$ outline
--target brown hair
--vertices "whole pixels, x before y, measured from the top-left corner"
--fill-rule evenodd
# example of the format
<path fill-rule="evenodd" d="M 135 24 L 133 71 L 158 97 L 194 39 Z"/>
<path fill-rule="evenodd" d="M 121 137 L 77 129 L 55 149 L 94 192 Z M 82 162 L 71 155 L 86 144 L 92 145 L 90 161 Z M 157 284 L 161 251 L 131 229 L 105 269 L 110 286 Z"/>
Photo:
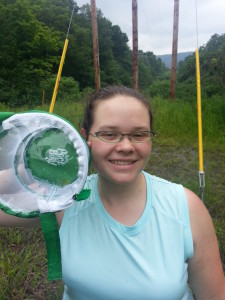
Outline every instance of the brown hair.
<path fill-rule="evenodd" d="M 138 100 L 142 103 L 143 103 L 146 108 L 148 111 L 150 119 L 150 127 L 152 130 L 153 121 L 153 117 L 151 109 L 149 103 L 145 97 L 134 89 L 122 86 L 110 86 L 103 88 L 98 91 L 90 97 L 87 103 L 86 107 L 84 111 L 84 115 L 82 125 L 87 135 L 89 133 L 90 129 L 93 124 L 94 120 L 94 116 L 95 104 L 97 101 L 108 100 L 118 95 L 122 95 L 132 97 Z"/>

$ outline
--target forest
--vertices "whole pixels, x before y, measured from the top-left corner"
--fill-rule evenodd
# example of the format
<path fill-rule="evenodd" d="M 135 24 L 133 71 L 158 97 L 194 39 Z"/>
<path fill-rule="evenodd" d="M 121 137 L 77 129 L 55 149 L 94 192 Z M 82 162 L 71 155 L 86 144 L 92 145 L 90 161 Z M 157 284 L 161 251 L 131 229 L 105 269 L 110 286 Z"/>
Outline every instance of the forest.
<path fill-rule="evenodd" d="M 74 2 L 70 0 L 0 0 L 0 14 L 1 26 L 0 37 L 1 41 L 0 48 L 0 102 L 10 106 L 15 107 L 27 104 L 31 106 L 40 103 L 43 90 L 45 91 L 45 99 L 49 102 L 51 98 L 69 22 Z M 91 13 L 89 4 L 79 7 L 76 3 L 69 36 L 69 43 L 61 79 L 58 97 L 75 101 L 80 99 L 85 91 L 94 90 L 94 74 L 92 44 Z M 101 86 L 112 84 L 132 85 L 132 51 L 129 47 L 127 34 L 123 33 L 118 25 L 113 25 L 111 21 L 105 18 L 101 10 L 97 9 Z M 224 94 L 225 74 L 225 34 L 219 35 L 215 33 L 208 42 L 199 48 L 202 86 L 202 93 L 206 98 Z M 139 50 L 138 56 L 139 68 L 139 89 L 150 97 L 158 96 L 169 99 L 170 87 L 170 71 L 161 60 L 152 52 Z M 189 101 L 196 97 L 196 86 L 195 55 L 190 55 L 177 66 L 176 97 Z"/>

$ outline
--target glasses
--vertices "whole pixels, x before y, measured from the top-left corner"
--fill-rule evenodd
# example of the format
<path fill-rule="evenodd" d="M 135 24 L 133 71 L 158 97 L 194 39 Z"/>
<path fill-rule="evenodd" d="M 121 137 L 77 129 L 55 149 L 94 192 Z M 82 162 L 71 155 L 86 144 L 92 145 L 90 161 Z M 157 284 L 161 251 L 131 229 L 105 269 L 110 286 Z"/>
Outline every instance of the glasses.
<path fill-rule="evenodd" d="M 119 132 L 113 131 L 100 131 L 94 133 L 90 132 L 88 133 L 104 142 L 109 143 L 116 143 L 122 141 L 124 136 L 128 136 L 129 140 L 136 143 L 142 143 L 146 142 L 150 140 L 157 135 L 156 134 L 156 133 L 152 131 L 136 131 L 132 133 L 128 134 L 124 134 Z"/>

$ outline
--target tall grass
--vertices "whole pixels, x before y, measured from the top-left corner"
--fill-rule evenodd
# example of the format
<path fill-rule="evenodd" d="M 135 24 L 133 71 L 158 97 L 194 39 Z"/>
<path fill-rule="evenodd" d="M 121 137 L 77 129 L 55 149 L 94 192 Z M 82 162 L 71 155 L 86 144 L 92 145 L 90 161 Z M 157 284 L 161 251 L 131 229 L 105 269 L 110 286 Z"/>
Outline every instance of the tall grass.
<path fill-rule="evenodd" d="M 196 101 L 189 102 L 182 100 L 178 100 L 170 101 L 157 97 L 150 101 L 154 117 L 154 129 L 157 133 L 157 137 L 156 142 L 162 144 L 185 145 L 190 144 L 196 148 L 198 145 L 198 129 L 197 108 Z M 225 100 L 219 97 L 214 97 L 214 98 L 202 100 L 202 118 L 203 138 L 203 142 L 205 149 L 224 149 L 225 141 Z M 54 113 L 59 115 L 69 120 L 78 130 L 81 126 L 83 112 L 85 104 L 85 100 L 81 101 L 70 101 L 64 102 L 59 99 L 56 103 L 54 109 Z M 49 104 L 34 107 L 31 109 L 49 111 Z M 0 103 L 0 111 L 9 111 L 10 108 Z M 15 108 L 15 112 L 31 110 L 27 107 Z"/>
<path fill-rule="evenodd" d="M 194 148 L 198 146 L 198 129 L 197 106 L 195 102 L 186 102 L 182 100 L 175 100 L 173 101 L 156 98 L 151 101 L 151 104 L 154 116 L 154 128 L 158 135 L 157 142 L 162 144 L 185 145 L 191 144 Z M 203 144 L 206 149 L 214 149 L 223 150 L 225 145 L 225 106 L 224 99 L 218 98 L 213 99 L 204 99 L 202 102 L 202 124 Z"/>

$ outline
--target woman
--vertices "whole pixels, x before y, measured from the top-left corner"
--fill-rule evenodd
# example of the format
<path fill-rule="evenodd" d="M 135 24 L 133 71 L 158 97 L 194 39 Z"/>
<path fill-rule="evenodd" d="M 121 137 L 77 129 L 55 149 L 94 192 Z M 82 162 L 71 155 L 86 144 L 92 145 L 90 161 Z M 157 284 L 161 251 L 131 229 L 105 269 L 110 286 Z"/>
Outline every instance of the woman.
<path fill-rule="evenodd" d="M 93 300 L 108 299 L 149 299 L 180 300 L 193 299 L 192 294 L 188 286 L 189 282 L 197 299 L 225 300 L 225 282 L 216 237 L 211 219 L 205 207 L 197 196 L 193 192 L 178 185 L 153 176 L 143 171 L 148 162 L 151 150 L 151 140 L 154 136 L 152 129 L 152 115 L 147 101 L 137 92 L 128 88 L 115 86 L 102 89 L 91 98 L 86 107 L 81 134 L 86 139 L 91 151 L 92 164 L 97 173 L 88 177 L 86 187 L 91 189 L 91 195 L 87 200 L 79 202 L 63 211 L 56 213 L 60 231 L 63 277 L 65 284 L 64 299 L 88 299 Z M 37 222 L 18 219 L 0 212 L 1 225 Z"/>

